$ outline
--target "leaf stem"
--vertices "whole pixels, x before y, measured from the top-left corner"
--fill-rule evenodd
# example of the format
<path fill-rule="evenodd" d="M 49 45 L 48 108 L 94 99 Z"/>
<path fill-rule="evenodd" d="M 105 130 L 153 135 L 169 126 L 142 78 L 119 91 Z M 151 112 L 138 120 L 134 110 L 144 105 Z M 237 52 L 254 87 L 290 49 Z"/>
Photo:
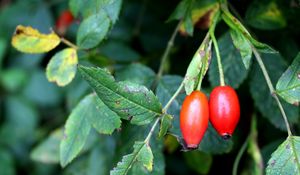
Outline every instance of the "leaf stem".
<path fill-rule="evenodd" d="M 221 86 L 225 86 L 224 74 L 222 66 L 221 58 L 218 45 L 216 38 L 214 34 L 216 26 L 220 16 L 220 11 L 218 11 L 215 15 L 214 17 L 210 28 L 209 31 L 214 47 L 216 54 L 218 66 L 219 72 L 220 84 Z"/>
<path fill-rule="evenodd" d="M 184 81 L 182 81 L 182 82 L 177 90 L 167 103 L 163 109 L 163 111 L 162 109 L 163 114 L 167 113 L 167 111 L 170 106 L 177 96 L 178 96 L 182 89 L 184 85 Z"/>
<path fill-rule="evenodd" d="M 154 132 L 154 130 L 157 125 L 161 119 L 161 116 L 157 118 L 151 128 L 148 135 L 147 136 L 144 142 L 147 144 L 149 144 L 150 139 Z"/>
<path fill-rule="evenodd" d="M 161 77 L 163 73 L 164 69 L 164 65 L 167 59 L 171 49 L 173 47 L 174 43 L 174 41 L 178 32 L 180 28 L 180 26 L 182 22 L 180 20 L 176 27 L 171 36 L 170 40 L 169 40 L 166 48 L 161 58 L 160 66 L 157 74 L 156 79 L 154 85 L 155 83 L 155 86 Z"/>
<path fill-rule="evenodd" d="M 288 136 L 292 136 L 292 134 L 288 120 L 286 114 L 282 105 L 275 91 L 269 76 L 265 66 L 262 60 L 260 55 L 257 50 L 254 46 L 252 46 L 252 50 L 259 65 L 262 71 L 266 81 L 269 89 L 271 93 L 271 94 L 274 98 L 277 103 L 278 106 L 280 110 L 286 126 L 288 134 Z"/>
<path fill-rule="evenodd" d="M 251 132 L 247 137 L 245 141 L 239 151 L 234 162 L 232 175 L 237 175 L 238 167 L 240 160 L 248 145 L 250 140 L 250 138 Z"/>
<path fill-rule="evenodd" d="M 68 46 L 74 48 L 75 50 L 79 50 L 79 47 L 74 44 L 68 40 L 62 37 L 60 38 L 61 42 L 62 42 Z"/>

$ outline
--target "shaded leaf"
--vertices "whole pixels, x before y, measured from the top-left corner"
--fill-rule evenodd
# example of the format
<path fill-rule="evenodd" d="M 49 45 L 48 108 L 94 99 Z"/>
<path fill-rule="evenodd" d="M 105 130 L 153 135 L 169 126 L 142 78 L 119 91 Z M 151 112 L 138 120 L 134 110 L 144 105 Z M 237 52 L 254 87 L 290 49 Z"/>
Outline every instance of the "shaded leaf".
<path fill-rule="evenodd" d="M 37 146 L 35 147 L 31 153 L 30 157 L 35 161 L 37 161 L 45 163 L 59 163 L 59 145 L 61 141 L 63 138 L 63 130 L 60 128 L 55 130 L 50 134 L 50 136 Z"/>
<path fill-rule="evenodd" d="M 122 161 L 118 163 L 116 167 L 109 173 L 112 175 L 123 175 L 127 174 L 132 165 L 137 161 L 141 162 L 144 167 L 149 171 L 152 171 L 153 161 L 153 155 L 151 149 L 149 145 L 143 142 L 135 142 L 134 146 L 133 144 L 134 149 L 133 153 L 126 155 L 122 158 Z"/>
<path fill-rule="evenodd" d="M 199 84 L 201 85 L 202 80 L 204 77 L 208 69 L 211 57 L 211 43 L 209 39 L 209 35 L 207 33 L 207 35 L 198 49 L 194 55 L 187 69 L 186 76 L 185 74 L 184 81 L 184 85 L 187 96 L 188 95 L 197 88 L 198 83 Z"/>
<path fill-rule="evenodd" d="M 260 29 L 267 30 L 271 30 L 283 28 L 287 25 L 287 22 L 282 11 L 279 7 L 276 1 L 253 1 L 252 3 L 247 9 L 246 15 L 246 19 L 247 23 L 253 27 Z"/>
<path fill-rule="evenodd" d="M 245 68 L 243 64 L 241 56 L 238 51 L 234 46 L 230 37 L 229 32 L 226 32 L 218 41 L 219 48 L 220 52 L 220 55 L 222 59 L 222 63 L 224 74 L 225 80 L 225 84 L 232 86 L 234 88 L 238 88 L 243 81 L 244 81 L 248 74 L 248 72 Z M 216 55 L 214 51 L 213 53 L 212 59 L 208 75 L 209 73 L 209 80 L 212 86 L 218 86 L 220 85 L 219 78 L 219 73 Z"/>
<path fill-rule="evenodd" d="M 0 37 L 0 71 L 2 68 L 2 66 L 5 53 L 7 46 L 7 44 L 5 40 Z"/>
<path fill-rule="evenodd" d="M 268 165 L 266 169 L 266 173 L 267 175 L 284 174 L 300 174 L 300 137 L 298 136 L 290 136 L 275 150 L 277 151 L 273 152 L 272 156 L 268 162 Z"/>
<path fill-rule="evenodd" d="M 269 89 L 267 85 L 261 70 L 258 64 L 254 64 L 253 69 L 251 73 L 250 86 L 250 91 L 252 96 L 254 100 L 255 105 L 261 113 L 263 117 L 265 117 L 276 127 L 286 132 L 286 127 L 280 111 L 274 99 L 270 93 Z M 261 54 L 262 59 L 265 65 L 268 72 L 270 72 L 269 76 L 272 82 L 275 83 L 287 67 L 281 56 L 278 54 Z M 283 108 L 284 108 L 290 124 L 294 124 L 298 122 L 299 117 L 298 112 L 299 114 L 299 108 L 285 102 L 282 102 Z"/>
<path fill-rule="evenodd" d="M 77 43 L 80 48 L 85 49 L 89 49 L 94 47 L 98 45 L 104 38 L 107 34 L 109 30 L 110 26 L 110 21 L 108 17 L 104 12 L 101 12 L 90 16 L 83 21 L 80 26 L 77 33 Z"/>
<path fill-rule="evenodd" d="M 289 103 L 297 105 L 299 105 L 300 97 L 300 54 L 299 52 L 296 58 L 295 58 L 293 62 L 289 67 L 281 76 L 277 83 L 276 88 L 276 93 L 277 93 L 285 100 Z"/>
<path fill-rule="evenodd" d="M 0 78 L 0 82 L 3 87 L 8 91 L 11 92 L 15 92 L 21 89 L 25 85 L 29 78 L 29 77 L 26 71 L 22 69 L 12 68 L 10 69 L 8 69 L 1 71 Z"/>
<path fill-rule="evenodd" d="M 247 38 L 243 37 L 245 36 L 243 35 L 236 30 L 232 30 L 232 28 L 230 31 L 231 37 L 233 41 L 234 46 L 238 49 L 241 55 L 244 65 L 246 69 L 249 69 L 250 63 L 251 63 L 252 53 L 251 43 L 249 42 Z"/>
<path fill-rule="evenodd" d="M 74 108 L 72 112 L 68 118 L 65 125 L 64 137 L 60 145 L 60 163 L 62 167 L 64 167 L 74 159 L 80 152 L 85 144 L 91 129 L 91 126 L 87 119 L 89 115 L 93 115 L 91 112 L 93 105 L 93 101 L 94 103 L 92 96 L 90 95 L 81 100 L 78 105 Z"/>
<path fill-rule="evenodd" d="M 163 116 L 161 120 L 160 129 L 158 137 L 161 138 L 165 135 L 166 135 L 166 134 L 168 130 L 171 126 L 172 125 L 172 121 L 173 117 L 171 115 L 167 114 L 163 115 Z"/>
<path fill-rule="evenodd" d="M 47 52 L 53 49 L 60 43 L 60 39 L 53 31 L 49 34 L 41 34 L 38 30 L 34 29 L 31 27 L 27 27 L 20 25 L 18 25 L 12 39 L 12 45 L 18 50 L 22 52 L 29 53 L 42 53 Z"/>
<path fill-rule="evenodd" d="M 0 163 L 1 175 L 15 175 L 16 173 L 14 162 L 14 159 L 10 152 L 2 147 L 0 147 Z"/>
<path fill-rule="evenodd" d="M 77 53 L 75 49 L 71 48 L 67 48 L 55 54 L 51 59 L 48 64 L 46 69 L 46 73 L 47 77 L 50 82 L 55 82 L 60 86 L 64 86 L 68 84 L 72 81 L 75 76 L 77 67 L 76 67 L 78 62 Z"/>
<path fill-rule="evenodd" d="M 106 134 L 112 134 L 113 131 L 121 126 L 121 121 L 118 115 L 114 112 L 109 109 L 99 98 L 96 94 L 92 94 L 89 98 L 91 98 L 92 103 L 91 106 L 91 111 L 88 112 L 91 114 L 87 115 L 87 118 L 90 123 L 99 133 Z"/>
<path fill-rule="evenodd" d="M 190 151 L 188 152 L 184 152 L 183 154 L 185 161 L 189 167 L 198 173 L 202 174 L 206 174 L 208 173 L 210 169 L 212 164 L 213 158 L 211 155 L 204 152 L 198 151 Z"/>
<path fill-rule="evenodd" d="M 131 123 L 141 125 L 146 124 L 152 121 L 156 116 L 161 115 L 161 105 L 156 97 L 153 93 L 143 86 L 142 86 L 128 82 L 115 82 L 114 78 L 106 71 L 104 69 L 96 68 L 90 68 L 82 66 L 79 66 L 79 70 L 85 80 L 93 87 L 97 94 L 100 98 L 111 110 L 115 112 L 124 119 L 131 120 Z"/>

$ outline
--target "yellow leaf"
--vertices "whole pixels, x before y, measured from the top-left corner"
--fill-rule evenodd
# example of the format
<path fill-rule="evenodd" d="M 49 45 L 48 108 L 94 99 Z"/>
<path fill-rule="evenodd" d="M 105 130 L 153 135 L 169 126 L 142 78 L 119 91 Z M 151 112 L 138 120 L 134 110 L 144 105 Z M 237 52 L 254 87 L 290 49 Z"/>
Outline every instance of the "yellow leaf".
<path fill-rule="evenodd" d="M 56 35 L 53 31 L 49 34 L 41 34 L 38 30 L 31 28 L 33 27 L 28 27 L 20 25 L 18 25 L 12 39 L 12 45 L 18 50 L 22 52 L 29 53 L 42 53 L 47 52 L 53 49 L 60 43 L 60 39 L 58 35 Z"/>
<path fill-rule="evenodd" d="M 46 73 L 47 77 L 50 82 L 55 82 L 60 86 L 64 86 L 68 84 L 72 81 L 75 76 L 77 68 L 78 59 L 76 50 L 72 48 L 67 48 L 55 54 L 51 59 L 48 64 L 46 69 Z"/>

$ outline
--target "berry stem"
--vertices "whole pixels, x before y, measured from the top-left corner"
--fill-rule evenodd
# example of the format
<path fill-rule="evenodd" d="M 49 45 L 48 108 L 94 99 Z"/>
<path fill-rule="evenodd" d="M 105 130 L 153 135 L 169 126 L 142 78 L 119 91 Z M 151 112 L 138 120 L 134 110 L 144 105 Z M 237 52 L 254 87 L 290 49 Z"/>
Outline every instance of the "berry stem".
<path fill-rule="evenodd" d="M 214 34 L 216 26 L 218 22 L 220 15 L 220 11 L 218 11 L 215 15 L 214 17 L 210 28 L 209 31 L 214 47 L 216 54 L 218 66 L 219 72 L 220 85 L 223 86 L 225 86 L 224 74 L 222 66 L 221 58 L 218 45 L 216 38 Z"/>

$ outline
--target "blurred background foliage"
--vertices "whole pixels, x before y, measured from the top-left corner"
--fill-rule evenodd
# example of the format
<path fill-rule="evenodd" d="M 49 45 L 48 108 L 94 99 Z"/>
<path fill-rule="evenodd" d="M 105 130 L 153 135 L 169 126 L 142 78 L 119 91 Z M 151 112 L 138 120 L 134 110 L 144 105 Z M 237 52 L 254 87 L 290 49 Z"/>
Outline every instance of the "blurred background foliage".
<path fill-rule="evenodd" d="M 10 40 L 15 28 L 18 24 L 29 25 L 47 34 L 53 27 L 57 18 L 62 11 L 68 8 L 68 0 L 1 0 L 0 5 L 0 175 L 28 174 L 42 175 L 62 174 L 66 175 L 99 174 L 106 174 L 124 154 L 130 152 L 134 141 L 144 137 L 147 132 L 147 127 L 129 125 L 124 122 L 122 129 L 111 136 L 100 135 L 92 132 L 81 156 L 63 170 L 59 165 L 59 158 L 58 145 L 63 136 L 62 128 L 70 112 L 83 96 L 92 91 L 77 73 L 75 80 L 67 86 L 62 88 L 46 80 L 45 68 L 49 60 L 55 53 L 64 47 L 60 46 L 47 54 L 22 54 L 11 47 Z M 152 174 L 163 174 L 165 169 L 167 174 L 177 175 L 186 174 L 228 174 L 232 171 L 233 162 L 239 149 L 250 132 L 251 117 L 257 116 L 257 139 L 252 140 L 253 144 L 257 144 L 260 150 L 251 150 L 242 158 L 239 168 L 241 174 L 255 174 L 255 166 L 250 158 L 254 154 L 261 152 L 265 167 L 271 154 L 286 137 L 285 128 L 277 107 L 271 97 L 258 66 L 253 62 L 249 72 L 243 66 L 238 52 L 233 46 L 225 24 L 221 23 L 216 29 L 223 61 L 225 74 L 227 83 L 238 89 L 242 112 L 241 119 L 232 141 L 218 147 L 218 141 L 210 141 L 204 142 L 199 146 L 202 151 L 180 152 L 181 147 L 173 136 L 169 135 L 161 142 L 154 138 L 153 151 L 156 156 L 154 163 L 156 167 Z M 160 58 L 167 44 L 168 39 L 176 26 L 176 22 L 165 22 L 180 1 L 140 0 L 124 0 L 119 18 L 106 40 L 98 47 L 87 53 L 79 53 L 79 60 L 85 63 L 89 62 L 99 66 L 107 66 L 114 71 L 117 80 L 129 80 L 150 87 L 160 63 Z M 262 55 L 274 84 L 299 51 L 300 25 L 300 9 L 299 2 L 295 0 L 282 1 L 278 0 L 256 0 L 252 1 L 240 0 L 231 0 L 232 7 L 240 16 L 253 34 L 261 41 L 270 45 L 281 53 L 277 55 Z M 157 92 L 161 102 L 165 103 L 178 85 L 195 51 L 201 42 L 206 32 L 205 27 L 200 22 L 192 37 L 181 35 L 177 37 L 169 59 L 165 67 L 166 73 L 174 76 L 164 76 Z M 284 104 L 295 135 L 300 135 L 299 106 Z M 208 75 L 205 79 L 204 86 L 205 91 L 210 92 L 211 88 L 219 83 L 215 59 L 213 59 Z M 80 19 L 76 20 L 68 30 L 65 37 L 75 42 Z M 182 101 L 182 96 L 177 102 L 169 112 L 178 116 L 178 110 Z M 139 167 L 133 167 L 131 171 L 140 172 Z"/>

